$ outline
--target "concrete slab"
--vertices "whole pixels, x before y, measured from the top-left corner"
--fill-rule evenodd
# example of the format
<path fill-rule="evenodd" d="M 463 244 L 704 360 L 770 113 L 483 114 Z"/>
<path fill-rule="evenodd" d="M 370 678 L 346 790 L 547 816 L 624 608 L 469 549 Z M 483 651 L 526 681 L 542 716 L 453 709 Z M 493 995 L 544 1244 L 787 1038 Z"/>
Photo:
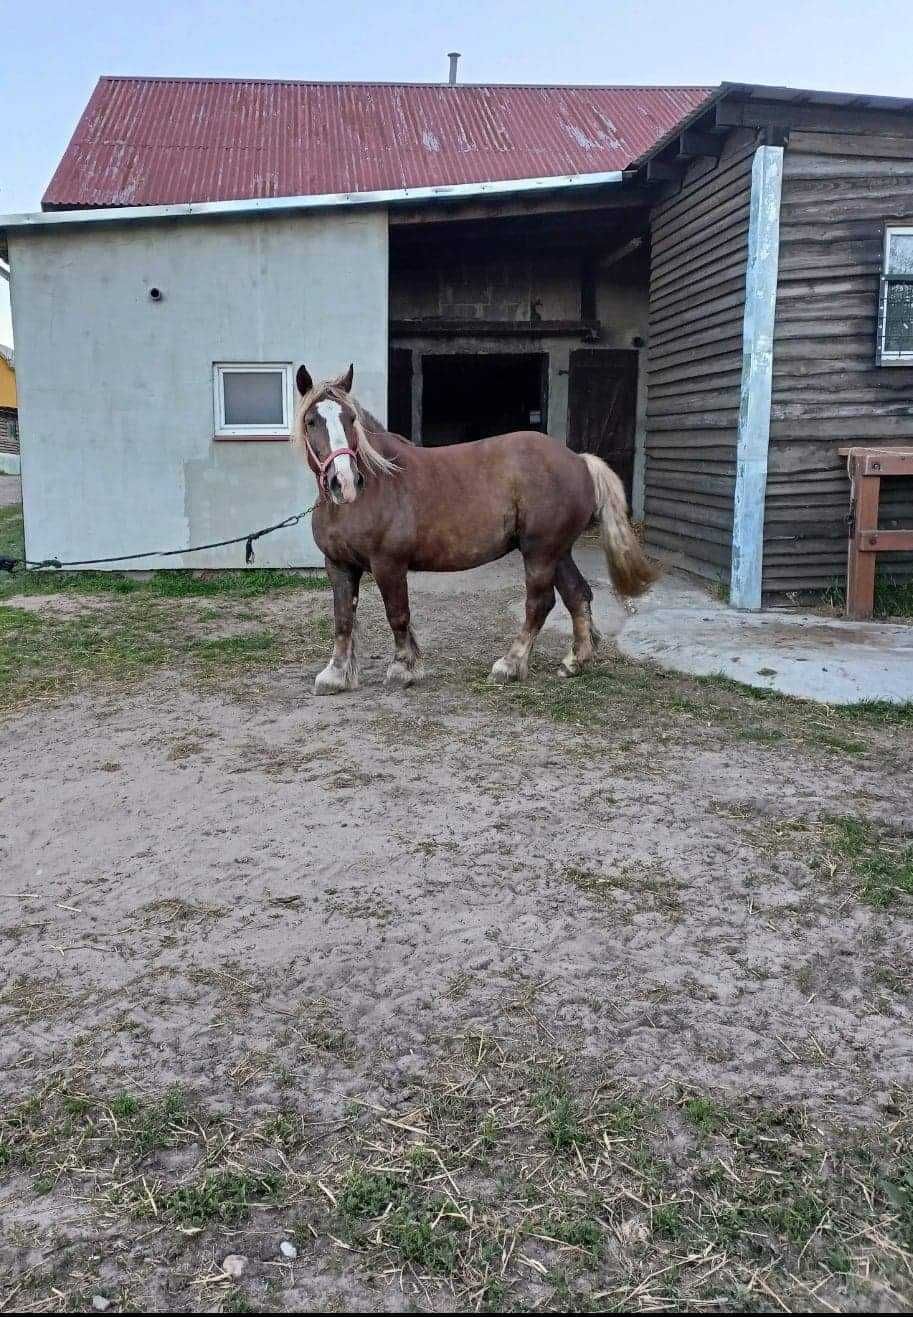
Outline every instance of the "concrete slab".
<path fill-rule="evenodd" d="M 670 570 L 629 613 L 615 596 L 599 549 L 588 546 L 575 550 L 575 558 L 594 590 L 593 612 L 597 624 L 627 658 L 652 660 L 664 668 L 692 675 L 724 675 L 747 685 L 829 704 L 845 704 L 874 699 L 900 703 L 913 702 L 913 626 L 900 623 L 860 623 L 782 609 L 753 613 L 735 612 L 698 583 Z M 545 629 L 571 637 L 570 619 L 559 605 L 551 614 Z M 511 607 L 518 620 L 523 615 L 522 599 Z"/>
<path fill-rule="evenodd" d="M 875 699 L 901 703 L 913 701 L 913 626 L 877 623 L 860 623 L 785 612 L 740 613 L 712 604 L 702 608 L 661 608 L 643 613 L 629 621 L 616 638 L 620 651 L 630 658 L 648 658 L 669 669 L 699 675 L 721 674 L 748 685 L 829 704 L 845 704 Z"/>

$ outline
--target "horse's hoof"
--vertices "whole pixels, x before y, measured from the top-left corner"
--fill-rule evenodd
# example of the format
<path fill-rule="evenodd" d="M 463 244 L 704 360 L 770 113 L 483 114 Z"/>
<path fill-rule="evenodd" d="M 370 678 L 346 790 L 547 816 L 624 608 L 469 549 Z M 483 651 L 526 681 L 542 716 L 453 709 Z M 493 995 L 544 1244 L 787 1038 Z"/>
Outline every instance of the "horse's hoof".
<path fill-rule="evenodd" d="M 571 678 L 579 676 L 582 670 L 580 663 L 574 658 L 565 658 L 561 663 L 557 671 L 557 675 L 562 678 Z"/>
<path fill-rule="evenodd" d="M 390 685 L 398 685 L 407 688 L 422 680 L 424 674 L 424 670 L 421 664 L 417 663 L 410 667 L 399 660 L 395 660 L 389 664 L 386 674 L 386 682 Z"/>
<path fill-rule="evenodd" d="M 357 679 L 341 670 L 330 665 L 317 675 L 314 685 L 314 696 L 340 694 L 357 688 Z"/>
<path fill-rule="evenodd" d="M 499 658 L 492 667 L 490 674 L 489 680 L 496 684 L 506 684 L 520 679 L 521 673 L 517 667 L 503 658 Z"/>

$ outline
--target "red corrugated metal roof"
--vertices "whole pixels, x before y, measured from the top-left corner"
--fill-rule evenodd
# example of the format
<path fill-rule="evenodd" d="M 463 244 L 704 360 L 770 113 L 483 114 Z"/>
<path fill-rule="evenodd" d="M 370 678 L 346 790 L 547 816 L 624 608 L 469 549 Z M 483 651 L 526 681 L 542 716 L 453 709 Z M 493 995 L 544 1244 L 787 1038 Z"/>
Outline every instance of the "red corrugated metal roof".
<path fill-rule="evenodd" d="M 483 85 L 330 83 L 241 80 L 103 77 L 99 82 L 43 198 L 43 207 L 89 207 L 235 200 L 470 183 L 620 170 L 641 155 L 712 92 L 704 87 L 546 87 Z"/>

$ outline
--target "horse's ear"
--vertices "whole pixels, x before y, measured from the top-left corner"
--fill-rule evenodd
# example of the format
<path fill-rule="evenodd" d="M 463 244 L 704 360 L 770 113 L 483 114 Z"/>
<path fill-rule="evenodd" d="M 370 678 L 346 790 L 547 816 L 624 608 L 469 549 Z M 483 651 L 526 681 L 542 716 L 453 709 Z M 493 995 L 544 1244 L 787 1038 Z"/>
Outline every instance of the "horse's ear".
<path fill-rule="evenodd" d="M 337 382 L 337 386 L 346 393 L 351 393 L 354 376 L 354 363 L 352 363 L 345 374 L 340 376 Z"/>
<path fill-rule="evenodd" d="M 296 379 L 296 383 L 299 394 L 303 396 L 313 387 L 313 381 L 305 365 L 302 363 L 297 372 Z"/>

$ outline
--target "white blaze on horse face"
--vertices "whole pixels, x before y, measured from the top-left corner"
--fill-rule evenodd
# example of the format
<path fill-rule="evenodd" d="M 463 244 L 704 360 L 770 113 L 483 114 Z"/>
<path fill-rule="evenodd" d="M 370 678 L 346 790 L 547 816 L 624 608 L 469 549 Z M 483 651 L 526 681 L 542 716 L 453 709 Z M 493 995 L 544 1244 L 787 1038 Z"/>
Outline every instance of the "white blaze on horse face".
<path fill-rule="evenodd" d="M 340 404 L 330 400 L 325 400 L 317 404 L 316 409 L 326 424 L 331 450 L 335 452 L 349 447 L 343 424 Z M 357 496 L 354 473 L 350 456 L 346 453 L 334 460 L 333 468 L 339 478 L 344 501 L 353 502 Z"/>

